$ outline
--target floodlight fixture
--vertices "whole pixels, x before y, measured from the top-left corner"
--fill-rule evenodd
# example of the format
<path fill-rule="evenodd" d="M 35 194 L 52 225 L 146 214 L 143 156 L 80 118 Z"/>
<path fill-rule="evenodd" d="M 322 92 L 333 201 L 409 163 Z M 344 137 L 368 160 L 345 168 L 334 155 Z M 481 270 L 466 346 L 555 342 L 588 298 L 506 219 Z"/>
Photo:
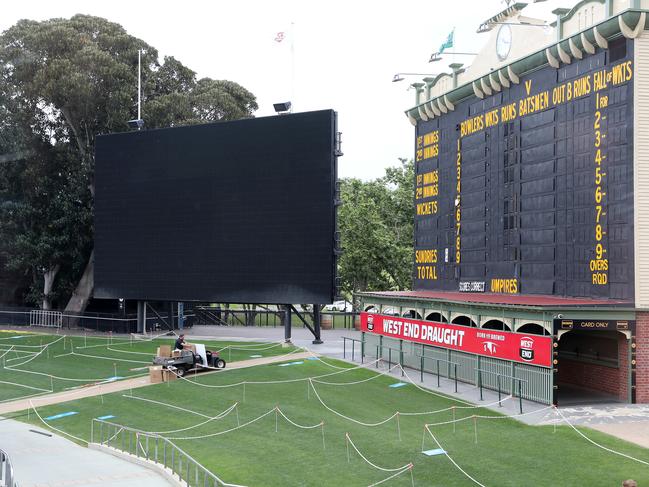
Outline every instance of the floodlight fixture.
<path fill-rule="evenodd" d="M 439 52 L 434 52 L 431 56 L 429 60 L 429 62 L 435 62 L 440 61 L 442 60 L 442 56 L 443 54 Z M 477 56 L 478 54 L 479 53 L 461 52 L 450 52 L 448 53 L 444 53 L 444 55 L 449 54 L 453 56 L 458 55 L 464 55 Z"/>
<path fill-rule="evenodd" d="M 134 129 L 141 130 L 144 126 L 144 120 L 140 119 L 132 119 L 134 120 L 129 120 L 127 123 L 129 127 L 129 128 Z"/>
<path fill-rule="evenodd" d="M 392 82 L 398 82 L 402 81 L 408 76 L 437 76 L 437 74 L 425 73 L 397 73 L 393 75 Z"/>
<path fill-rule="evenodd" d="M 274 109 L 278 115 L 283 114 L 290 112 L 292 105 L 290 101 L 285 102 L 277 103 L 273 104 Z"/>

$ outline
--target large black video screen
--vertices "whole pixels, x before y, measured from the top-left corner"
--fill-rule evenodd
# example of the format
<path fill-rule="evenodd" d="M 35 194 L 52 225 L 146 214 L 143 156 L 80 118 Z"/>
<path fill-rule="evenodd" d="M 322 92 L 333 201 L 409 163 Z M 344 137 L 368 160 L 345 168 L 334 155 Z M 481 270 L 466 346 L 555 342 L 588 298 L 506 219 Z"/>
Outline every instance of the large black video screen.
<path fill-rule="evenodd" d="M 423 290 L 537 294 L 634 300 L 633 193 L 633 41 L 621 38 L 610 43 L 610 48 L 557 68 L 546 66 L 520 78 L 520 82 L 485 95 L 483 100 L 471 95 L 446 114 L 418 124 L 416 135 L 416 171 L 414 289 Z"/>
<path fill-rule="evenodd" d="M 256 303 L 331 303 L 334 297 L 335 263 L 334 255 L 336 162 L 335 149 L 336 113 L 330 110 L 165 129 L 115 134 L 97 137 L 96 150 L 95 241 L 95 297 L 149 300 Z"/>

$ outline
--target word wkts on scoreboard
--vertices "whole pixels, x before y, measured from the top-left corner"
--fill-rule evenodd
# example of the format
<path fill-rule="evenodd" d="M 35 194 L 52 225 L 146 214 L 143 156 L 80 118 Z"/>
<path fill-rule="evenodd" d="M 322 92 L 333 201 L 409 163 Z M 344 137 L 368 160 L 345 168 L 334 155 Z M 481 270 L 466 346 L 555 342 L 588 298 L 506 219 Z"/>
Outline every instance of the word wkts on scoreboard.
<path fill-rule="evenodd" d="M 268 303 L 331 303 L 334 297 L 335 269 L 334 251 L 336 162 L 335 151 L 336 113 L 330 110 L 165 129 L 98 136 L 96 146 L 95 245 L 95 297 L 149 300 Z"/>
<path fill-rule="evenodd" d="M 414 288 L 477 292 L 517 293 L 633 299 L 633 74 L 633 40 L 618 39 L 608 49 L 556 69 L 548 66 L 521 77 L 520 82 L 480 100 L 474 97 L 456 104 L 453 111 L 417 125 L 416 148 L 415 241 Z"/>

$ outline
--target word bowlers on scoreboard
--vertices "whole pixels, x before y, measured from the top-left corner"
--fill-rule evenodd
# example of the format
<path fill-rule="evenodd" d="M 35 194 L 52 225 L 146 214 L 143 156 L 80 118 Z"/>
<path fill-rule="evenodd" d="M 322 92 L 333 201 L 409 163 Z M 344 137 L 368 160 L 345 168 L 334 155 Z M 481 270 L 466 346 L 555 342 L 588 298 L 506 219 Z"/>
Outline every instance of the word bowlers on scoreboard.
<path fill-rule="evenodd" d="M 551 337 L 508 332 L 441 323 L 369 313 L 361 313 L 361 331 L 405 340 L 475 354 L 547 367 L 551 367 L 552 345 Z"/>

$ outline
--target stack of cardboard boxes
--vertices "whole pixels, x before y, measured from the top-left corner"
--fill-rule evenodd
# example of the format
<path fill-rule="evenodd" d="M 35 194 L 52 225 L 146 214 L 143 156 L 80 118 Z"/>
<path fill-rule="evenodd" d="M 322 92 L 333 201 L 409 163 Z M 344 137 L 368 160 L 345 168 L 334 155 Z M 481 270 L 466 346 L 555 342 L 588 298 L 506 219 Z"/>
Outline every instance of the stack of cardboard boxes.
<path fill-rule="evenodd" d="M 161 366 L 150 366 L 149 371 L 150 381 L 152 384 L 171 381 L 177 379 L 176 374 L 171 370 L 166 369 Z M 170 345 L 162 345 L 156 349 L 156 356 L 160 357 L 171 358 L 180 354 L 180 350 L 172 350 Z"/>

